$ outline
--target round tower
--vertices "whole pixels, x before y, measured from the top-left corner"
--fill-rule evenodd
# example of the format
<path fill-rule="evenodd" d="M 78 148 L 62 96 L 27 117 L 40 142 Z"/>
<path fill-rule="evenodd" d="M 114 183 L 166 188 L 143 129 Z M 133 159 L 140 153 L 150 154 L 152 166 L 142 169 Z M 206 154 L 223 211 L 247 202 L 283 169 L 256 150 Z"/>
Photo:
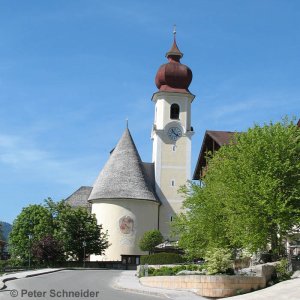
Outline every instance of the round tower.
<path fill-rule="evenodd" d="M 110 245 L 103 256 L 98 256 L 92 255 L 90 260 L 119 260 L 123 257 L 130 259 L 130 263 L 139 263 L 139 256 L 147 253 L 140 250 L 138 243 L 144 232 L 158 228 L 158 212 L 159 202 L 154 190 L 154 175 L 153 164 L 142 162 L 129 130 L 127 127 L 117 145 L 111 153 L 109 158 L 95 182 L 93 188 L 89 197 L 89 201 L 92 205 L 92 213 L 95 214 L 99 224 L 103 224 L 103 229 L 108 231 Z"/>

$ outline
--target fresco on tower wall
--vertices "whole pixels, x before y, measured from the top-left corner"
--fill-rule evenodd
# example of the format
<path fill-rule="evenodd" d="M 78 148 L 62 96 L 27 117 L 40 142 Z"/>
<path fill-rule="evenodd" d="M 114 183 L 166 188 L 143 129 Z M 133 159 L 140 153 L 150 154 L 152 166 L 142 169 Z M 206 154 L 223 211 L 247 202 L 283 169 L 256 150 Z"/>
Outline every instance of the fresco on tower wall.
<path fill-rule="evenodd" d="M 134 220 L 129 216 L 124 216 L 119 219 L 119 226 L 121 233 L 128 235 L 129 235 L 133 234 L 134 228 Z"/>

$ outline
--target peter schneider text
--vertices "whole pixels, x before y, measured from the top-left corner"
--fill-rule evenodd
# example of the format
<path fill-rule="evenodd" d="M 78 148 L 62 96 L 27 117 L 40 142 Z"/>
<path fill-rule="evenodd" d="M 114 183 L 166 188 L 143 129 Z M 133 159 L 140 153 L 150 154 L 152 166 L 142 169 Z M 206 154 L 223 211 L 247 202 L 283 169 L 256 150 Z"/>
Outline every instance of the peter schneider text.
<path fill-rule="evenodd" d="M 56 299 L 57 298 L 62 298 L 60 299 L 69 298 L 77 298 L 81 299 L 88 298 L 98 298 L 100 293 L 100 291 L 96 291 L 87 289 L 83 290 L 64 290 L 66 289 L 59 290 L 51 289 L 47 291 L 38 290 L 34 290 L 22 289 L 19 291 L 15 291 L 15 293 L 11 294 L 12 297 L 29 298 L 44 298 L 48 297 Z"/>

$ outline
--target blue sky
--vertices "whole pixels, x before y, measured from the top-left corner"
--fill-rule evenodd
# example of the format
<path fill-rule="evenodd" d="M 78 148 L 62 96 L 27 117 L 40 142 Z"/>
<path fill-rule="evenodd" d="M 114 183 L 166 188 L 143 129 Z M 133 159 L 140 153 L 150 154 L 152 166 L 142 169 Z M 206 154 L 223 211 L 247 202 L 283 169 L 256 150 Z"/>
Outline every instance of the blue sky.
<path fill-rule="evenodd" d="M 57 200 L 64 199 L 82 185 L 91 185 L 106 161 L 110 151 L 120 138 L 125 128 L 125 119 L 129 118 L 129 127 L 143 161 L 151 161 L 152 144 L 150 138 L 154 107 L 151 98 L 156 89 L 154 82 L 155 75 L 160 65 L 166 62 L 164 55 L 171 48 L 173 24 L 177 24 L 177 43 L 184 55 L 182 62 L 193 70 L 193 80 L 189 90 L 197 96 L 192 105 L 192 124 L 196 133 L 193 138 L 193 170 L 199 152 L 205 130 L 245 130 L 254 124 L 280 120 L 286 115 L 300 118 L 300 1 L 294 0 L 196 0 L 192 1 L 160 0 L 102 1 L 98 0 L 0 1 L 0 179 L 1 197 L 0 220 L 11 223 L 25 205 L 42 202 L 47 196 Z"/>

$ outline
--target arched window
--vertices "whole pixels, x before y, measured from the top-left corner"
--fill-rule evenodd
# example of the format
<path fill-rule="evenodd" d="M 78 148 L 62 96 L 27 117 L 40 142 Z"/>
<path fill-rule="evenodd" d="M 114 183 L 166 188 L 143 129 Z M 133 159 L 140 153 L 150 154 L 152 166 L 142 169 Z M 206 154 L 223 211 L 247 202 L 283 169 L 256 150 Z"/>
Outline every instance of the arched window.
<path fill-rule="evenodd" d="M 180 109 L 178 104 L 172 104 L 170 110 L 170 118 L 173 119 L 179 119 L 179 117 Z"/>

